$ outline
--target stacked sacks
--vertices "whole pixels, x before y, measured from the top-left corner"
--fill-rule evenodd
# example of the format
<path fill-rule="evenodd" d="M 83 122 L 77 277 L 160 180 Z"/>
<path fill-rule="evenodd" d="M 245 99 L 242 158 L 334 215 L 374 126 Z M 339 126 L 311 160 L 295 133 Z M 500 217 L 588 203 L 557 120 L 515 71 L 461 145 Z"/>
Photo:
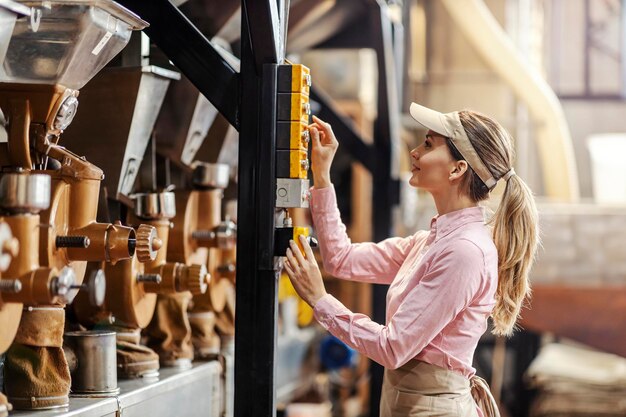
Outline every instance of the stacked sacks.
<path fill-rule="evenodd" d="M 531 408 L 530 416 L 611 417 L 624 416 L 626 411 L 626 359 L 615 355 L 592 350 L 582 347 L 554 343 L 544 346 L 527 371 L 527 375 L 530 386 L 538 390 L 538 395 Z"/>

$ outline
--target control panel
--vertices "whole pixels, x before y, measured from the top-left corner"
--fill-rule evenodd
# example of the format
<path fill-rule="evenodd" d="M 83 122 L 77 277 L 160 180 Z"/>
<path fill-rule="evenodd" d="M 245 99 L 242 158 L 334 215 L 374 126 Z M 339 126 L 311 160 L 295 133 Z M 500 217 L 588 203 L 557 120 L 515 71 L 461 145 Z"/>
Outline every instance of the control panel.
<path fill-rule="evenodd" d="M 308 153 L 309 139 L 309 133 L 307 128 L 311 111 L 309 100 L 309 94 L 311 83 L 310 70 L 302 64 L 285 64 L 278 67 L 277 83 L 278 87 L 276 131 L 276 176 L 277 180 L 276 203 L 276 208 L 308 208 L 308 193 L 309 183 L 308 179 L 309 161 Z"/>

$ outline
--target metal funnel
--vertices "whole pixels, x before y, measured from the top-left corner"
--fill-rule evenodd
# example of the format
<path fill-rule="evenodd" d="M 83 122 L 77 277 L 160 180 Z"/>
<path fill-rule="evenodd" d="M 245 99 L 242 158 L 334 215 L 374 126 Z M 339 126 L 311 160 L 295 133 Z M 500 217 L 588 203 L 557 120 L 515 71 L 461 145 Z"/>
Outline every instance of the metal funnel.
<path fill-rule="evenodd" d="M 181 165 L 191 166 L 194 160 L 218 114 L 217 110 L 196 88 L 187 78 L 183 77 L 180 81 L 172 84 L 166 96 L 155 127 L 156 144 L 158 153 Z"/>
<path fill-rule="evenodd" d="M 106 173 L 103 183 L 106 187 L 111 198 L 129 203 L 125 198 L 130 196 L 156 120 L 171 79 L 179 79 L 180 75 L 176 72 L 153 66 L 142 67 L 106 68 L 95 76 L 81 91 L 80 97 L 81 107 L 69 128 L 63 133 L 62 144 L 74 152 L 84 156 Z"/>
<path fill-rule="evenodd" d="M 0 82 L 36 84 L 60 84 L 71 89 L 80 89 L 116 55 L 120 52 L 129 41 L 132 30 L 144 29 L 148 24 L 130 11 L 110 0 L 81 0 L 31 1 L 19 0 L 22 5 L 35 8 L 40 15 L 40 19 L 36 28 L 31 26 L 31 19 L 17 19 L 7 50 L 4 63 L 0 70 Z"/>

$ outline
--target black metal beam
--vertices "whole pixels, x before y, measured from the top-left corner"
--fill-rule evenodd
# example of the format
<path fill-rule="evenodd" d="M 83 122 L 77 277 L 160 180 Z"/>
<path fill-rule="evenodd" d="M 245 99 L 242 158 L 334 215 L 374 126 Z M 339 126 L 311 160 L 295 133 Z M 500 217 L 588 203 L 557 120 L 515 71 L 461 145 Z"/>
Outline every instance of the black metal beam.
<path fill-rule="evenodd" d="M 168 57 L 178 68 L 218 110 L 235 128 L 239 129 L 239 77 L 236 71 L 227 63 L 206 38 L 169 0 L 118 0 L 118 2 L 131 10 L 150 23 L 149 27 L 144 30 L 150 38 Z"/>
<path fill-rule="evenodd" d="M 363 165 L 370 172 L 374 172 L 374 162 L 372 146 L 368 145 L 356 131 L 351 120 L 347 117 L 342 115 L 340 111 L 334 104 L 332 100 L 323 90 L 316 86 L 312 86 L 310 92 L 310 98 L 321 105 L 318 115 L 321 119 L 331 124 L 334 132 L 340 142 L 340 146 L 345 148 L 351 156 Z"/>
<path fill-rule="evenodd" d="M 242 0 L 242 29 L 247 23 L 248 31 L 246 41 L 251 44 L 252 56 L 255 63 L 255 71 L 258 76 L 262 73 L 263 65 L 269 63 L 277 63 L 282 60 L 281 49 L 278 42 L 281 42 L 280 33 L 280 24 L 278 10 L 278 6 L 276 0 L 262 0 L 252 1 Z M 253 20 L 255 24 L 250 24 Z"/>
<path fill-rule="evenodd" d="M 397 88 L 393 40 L 392 33 L 392 24 L 388 17 L 386 3 L 380 0 L 372 1 L 370 17 L 370 31 L 372 38 L 371 46 L 376 51 L 378 67 L 378 99 L 377 104 L 378 114 L 374 126 L 374 151 L 376 155 L 376 164 L 373 173 L 373 237 L 375 241 L 380 241 L 392 235 L 392 209 L 399 201 L 399 182 L 394 171 L 398 169 L 392 165 L 397 159 L 397 151 L 399 144 L 399 120 L 400 112 Z M 370 415 L 374 417 L 379 415 L 380 393 L 382 388 L 383 368 L 372 361 L 370 370 L 371 376 Z M 373 320 L 385 324 L 387 286 L 375 285 L 373 289 L 372 304 Z"/>
<path fill-rule="evenodd" d="M 276 41 L 268 19 L 249 14 L 254 10 L 271 8 L 267 3 L 277 0 L 243 0 L 241 48 L 241 93 L 245 92 L 245 98 L 241 102 L 241 125 L 239 141 L 237 267 L 235 329 L 235 417 L 247 417 L 251 416 L 270 417 L 275 416 L 275 350 L 277 338 L 277 294 L 278 272 L 274 269 L 273 256 L 276 182 L 275 175 L 275 132 L 278 58 L 272 45 Z"/>

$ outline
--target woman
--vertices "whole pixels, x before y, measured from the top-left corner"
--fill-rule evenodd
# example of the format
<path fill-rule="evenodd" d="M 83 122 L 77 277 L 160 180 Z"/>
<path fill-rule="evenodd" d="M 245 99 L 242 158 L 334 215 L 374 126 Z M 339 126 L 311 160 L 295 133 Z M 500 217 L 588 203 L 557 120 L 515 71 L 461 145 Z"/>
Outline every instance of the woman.
<path fill-rule="evenodd" d="M 411 185 L 427 191 L 433 196 L 438 214 L 432 219 L 430 229 L 405 238 L 391 238 L 378 243 L 351 243 L 341 222 L 330 177 L 330 167 L 338 145 L 330 125 L 316 118 L 309 128 L 312 140 L 311 160 L 314 183 L 310 204 L 325 269 L 339 278 L 372 283 L 390 284 L 387 299 L 386 325 L 377 324 L 365 315 L 352 312 L 325 291 L 321 275 L 310 247 L 303 238 L 304 256 L 293 241 L 287 255 L 285 268 L 297 292 L 314 310 L 316 319 L 331 333 L 386 368 L 381 397 L 381 416 L 466 416 L 499 415 L 486 383 L 475 375 L 472 358 L 479 339 L 487 328 L 487 318 L 492 317 L 495 335 L 510 335 L 529 290 L 528 276 L 538 241 L 537 213 L 531 191 L 513 170 L 513 145 L 511 137 L 498 123 L 484 115 L 468 110 L 443 114 L 414 103 L 410 107 L 411 116 L 428 130 L 425 141 L 411 152 L 412 172 Z M 491 229 L 485 224 L 483 209 L 477 204 L 486 199 L 499 180 L 506 181 L 506 187 Z"/>

